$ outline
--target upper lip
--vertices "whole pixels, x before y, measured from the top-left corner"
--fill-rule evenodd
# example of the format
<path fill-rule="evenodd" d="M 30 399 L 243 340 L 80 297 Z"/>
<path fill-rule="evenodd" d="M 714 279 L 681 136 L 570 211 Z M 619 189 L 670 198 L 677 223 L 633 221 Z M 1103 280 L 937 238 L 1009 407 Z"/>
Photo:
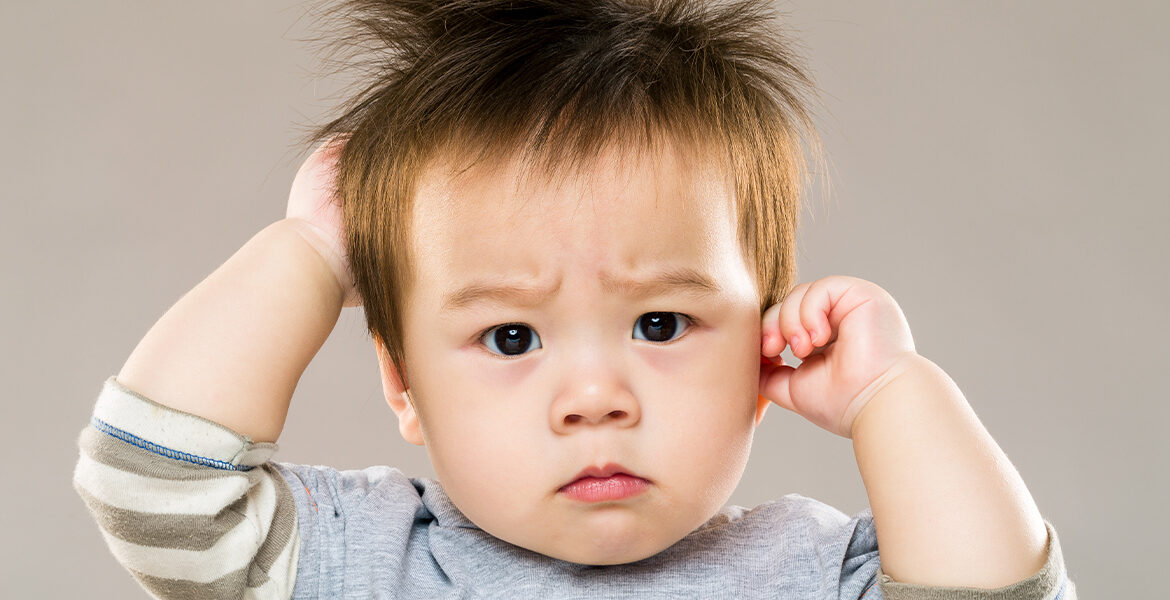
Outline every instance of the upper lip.
<path fill-rule="evenodd" d="M 632 471 L 617 463 L 611 462 L 601 466 L 592 466 L 587 467 L 581 471 L 561 488 L 565 487 L 583 478 L 590 477 L 604 478 L 617 474 L 624 474 L 641 478 Z"/>

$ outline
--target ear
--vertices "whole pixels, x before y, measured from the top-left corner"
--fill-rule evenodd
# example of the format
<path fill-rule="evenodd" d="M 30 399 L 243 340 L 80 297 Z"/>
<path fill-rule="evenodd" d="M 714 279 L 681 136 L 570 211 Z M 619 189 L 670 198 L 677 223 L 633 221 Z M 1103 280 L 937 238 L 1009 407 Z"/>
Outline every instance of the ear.
<path fill-rule="evenodd" d="M 758 427 L 763 418 L 768 406 L 773 402 L 761 395 L 757 395 L 757 408 L 755 418 L 755 425 Z"/>
<path fill-rule="evenodd" d="M 397 416 L 399 423 L 399 431 L 403 438 L 409 443 L 422 446 L 424 442 L 413 402 L 408 390 L 404 388 L 401 377 L 380 340 L 375 337 L 374 341 L 377 354 L 384 393 L 387 403 Z"/>

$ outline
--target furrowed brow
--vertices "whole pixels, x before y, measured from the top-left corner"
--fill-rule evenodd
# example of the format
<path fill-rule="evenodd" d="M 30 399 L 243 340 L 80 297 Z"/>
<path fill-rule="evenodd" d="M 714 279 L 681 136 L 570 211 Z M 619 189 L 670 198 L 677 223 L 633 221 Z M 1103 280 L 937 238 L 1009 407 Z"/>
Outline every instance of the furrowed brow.
<path fill-rule="evenodd" d="M 703 297 L 720 294 L 721 289 L 712 279 L 700 272 L 689 268 L 678 268 L 655 273 L 645 279 L 621 278 L 606 276 L 601 278 L 602 289 L 607 293 L 623 295 L 630 299 L 642 299 L 674 293 L 680 293 Z M 548 288 L 537 288 L 520 284 L 502 284 L 498 282 L 475 282 L 446 295 L 442 303 L 442 311 L 460 311 L 478 303 L 488 303 L 533 306 L 541 304 L 558 291 L 561 284 Z"/>
<path fill-rule="evenodd" d="M 680 267 L 655 273 L 644 279 L 625 279 L 606 276 L 601 279 L 603 290 L 609 293 L 622 294 L 631 299 L 641 299 L 675 293 L 682 293 L 698 296 L 706 296 L 715 295 L 721 292 L 721 288 L 708 276 L 692 268 Z"/>
<path fill-rule="evenodd" d="M 488 303 L 533 306 L 540 304 L 559 290 L 560 284 L 547 289 L 537 288 L 526 285 L 516 285 L 502 284 L 495 282 L 475 282 L 446 295 L 442 303 L 442 311 L 456 311 L 465 309 L 477 303 Z"/>

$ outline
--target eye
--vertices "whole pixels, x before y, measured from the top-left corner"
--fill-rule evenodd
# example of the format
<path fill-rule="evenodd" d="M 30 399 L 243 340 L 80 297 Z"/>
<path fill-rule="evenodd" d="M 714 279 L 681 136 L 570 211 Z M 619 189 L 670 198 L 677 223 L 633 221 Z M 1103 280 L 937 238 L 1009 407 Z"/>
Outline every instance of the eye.
<path fill-rule="evenodd" d="M 528 326 L 521 324 L 507 324 L 494 327 L 488 330 L 481 336 L 481 340 L 488 350 L 495 354 L 507 356 L 516 356 L 541 347 L 539 336 Z"/>
<path fill-rule="evenodd" d="M 633 334 L 633 338 L 656 342 L 665 342 L 677 338 L 677 334 L 684 332 L 690 324 L 690 319 L 681 313 L 671 312 L 652 312 L 641 315 L 635 324 Z"/>

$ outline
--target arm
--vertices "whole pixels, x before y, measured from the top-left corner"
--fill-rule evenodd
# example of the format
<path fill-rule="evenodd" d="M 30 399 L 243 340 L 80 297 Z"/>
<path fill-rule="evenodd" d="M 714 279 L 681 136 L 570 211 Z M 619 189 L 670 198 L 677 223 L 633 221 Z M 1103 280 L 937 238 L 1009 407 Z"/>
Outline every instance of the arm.
<path fill-rule="evenodd" d="M 276 449 L 275 444 L 254 444 L 239 434 L 211 421 L 155 403 L 109 377 L 101 389 L 91 420 L 78 437 L 80 453 L 73 475 L 73 486 L 99 527 L 112 556 L 155 598 L 289 598 L 295 584 L 303 547 L 311 560 L 320 560 L 314 550 L 316 528 L 300 528 L 297 513 L 305 509 L 294 499 L 292 481 L 286 483 L 281 466 L 268 461 Z"/>
<path fill-rule="evenodd" d="M 179 300 L 153 327 L 134 350 L 116 378 L 119 383 L 156 402 L 219 423 L 258 442 L 275 442 L 282 430 L 293 391 L 303 371 L 329 335 L 343 306 L 361 305 L 340 242 L 342 231 L 341 206 L 334 196 L 336 164 L 346 138 L 336 138 L 321 145 L 304 161 L 293 181 L 285 217 L 260 231 L 223 265 Z"/>
<path fill-rule="evenodd" d="M 145 335 L 117 375 L 118 382 L 158 403 L 214 421 L 259 442 L 277 440 L 283 428 L 291 397 L 301 374 L 328 337 L 339 316 L 345 292 L 328 261 L 316 249 L 313 228 L 301 219 L 280 219 L 259 232 L 219 268 L 179 300 Z"/>
<path fill-rule="evenodd" d="M 868 494 L 880 552 L 882 590 L 890 598 L 1075 598 L 1075 589 L 1067 579 L 1055 531 L 1046 525 L 1018 473 L 979 421 L 954 382 L 937 365 L 917 354 L 905 315 L 890 294 L 872 282 L 853 277 L 831 276 L 795 286 L 782 301 L 764 312 L 760 394 L 829 431 L 852 440 L 860 472 Z M 779 354 L 789 344 L 801 365 L 788 366 Z M 987 591 L 978 596 L 971 588 Z"/>
<path fill-rule="evenodd" d="M 74 487 L 99 525 L 113 556 L 156 598 L 291 597 L 301 559 L 317 565 L 316 527 L 301 529 L 298 514 L 311 521 L 317 504 L 300 476 L 271 461 L 298 378 L 333 329 L 342 306 L 360 306 L 339 240 L 340 207 L 330 196 L 334 145 L 317 149 L 301 167 L 291 191 L 287 217 L 262 229 L 226 262 L 182 298 L 155 324 L 131 354 L 118 376 L 107 378 L 89 422 L 78 439 L 80 454 L 73 476 Z M 316 566 L 299 585 L 314 586 Z"/>
<path fill-rule="evenodd" d="M 340 312 L 343 291 L 333 271 L 302 232 L 303 221 L 286 218 L 263 229 L 216 271 L 180 299 L 143 338 L 117 377 L 111 377 L 101 391 L 91 422 L 79 436 L 80 456 L 73 475 L 74 487 L 99 525 L 111 553 L 155 598 L 291 597 L 304 535 L 299 526 L 296 501 L 278 466 L 267 462 L 277 447 L 252 440 L 275 441 L 282 429 L 290 398 L 300 374 L 327 337 Z"/>
<path fill-rule="evenodd" d="M 1047 532 L 1040 513 L 1018 472 L 979 421 L 955 383 L 939 366 L 917 354 L 895 368 L 853 424 L 853 447 L 870 502 L 879 539 L 883 572 L 899 582 L 932 585 L 996 588 L 1026 579 L 1045 565 Z"/>

